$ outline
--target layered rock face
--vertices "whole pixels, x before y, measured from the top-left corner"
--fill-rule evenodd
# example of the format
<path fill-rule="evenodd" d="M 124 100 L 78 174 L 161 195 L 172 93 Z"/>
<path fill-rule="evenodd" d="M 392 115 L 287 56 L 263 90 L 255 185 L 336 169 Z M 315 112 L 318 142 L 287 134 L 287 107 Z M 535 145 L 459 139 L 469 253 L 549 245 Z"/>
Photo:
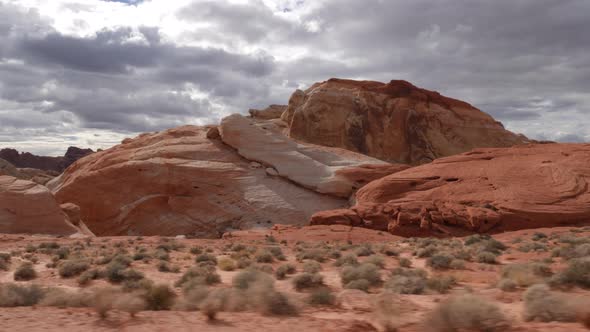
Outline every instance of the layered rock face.
<path fill-rule="evenodd" d="M 124 143 L 107 150 L 95 153 L 77 162 L 49 184 L 59 202 L 72 202 L 80 206 L 80 216 L 96 235 L 192 235 L 204 237 L 217 237 L 228 230 L 256 228 L 276 223 L 302 225 L 307 222 L 312 213 L 323 210 L 345 207 L 347 203 L 346 195 L 367 178 L 351 170 L 364 165 L 378 163 L 377 168 L 390 166 L 375 159 L 342 150 L 328 155 L 316 150 L 289 143 L 273 121 L 259 123 L 238 115 L 225 120 L 218 130 L 214 128 L 185 126 L 153 134 L 143 134 L 134 139 L 126 139 Z M 257 153 L 255 158 L 242 147 L 240 141 L 257 148 Z M 283 155 L 270 157 L 276 151 L 271 148 L 274 141 L 281 148 Z M 302 170 L 286 169 L 285 161 L 297 163 Z M 335 174 L 348 168 L 358 177 Z M 220 140 L 220 131 L 227 144 Z M 242 157 L 231 146 L 241 151 Z M 326 165 L 328 159 L 332 166 Z"/>
<path fill-rule="evenodd" d="M 563 226 L 590 223 L 590 144 L 532 144 L 512 148 L 478 149 L 460 155 L 439 159 L 429 164 L 416 167 L 384 177 L 361 188 L 356 195 L 356 204 L 353 208 L 319 212 L 311 218 L 311 224 L 338 224 L 353 225 L 388 231 L 397 235 L 412 236 L 444 234 L 449 235 L 461 235 L 477 232 L 497 232 L 531 228 Z"/>
<path fill-rule="evenodd" d="M 37 156 L 30 153 L 24 152 L 19 153 L 17 150 L 7 148 L 0 150 L 0 158 L 4 159 L 13 165 L 19 168 L 30 168 L 61 173 L 69 166 L 76 161 L 81 158 L 94 152 L 90 149 L 82 149 L 75 147 L 69 147 L 66 153 L 63 157 L 57 157 Z"/>
<path fill-rule="evenodd" d="M 386 161 L 410 164 L 423 164 L 438 158 L 465 152 L 477 147 L 508 147 L 529 141 L 524 137 L 505 130 L 501 124 L 485 113 L 464 102 L 443 96 L 436 92 L 418 88 L 405 81 L 392 81 L 386 84 L 378 82 L 331 79 L 325 82 L 317 83 L 305 91 L 298 90 L 290 98 L 288 107 L 281 117 L 288 125 L 288 132 L 291 137 L 303 141 L 327 146 L 338 147 L 361 153 Z"/>
<path fill-rule="evenodd" d="M 0 233 L 26 233 L 62 235 L 70 235 L 81 232 L 78 228 L 71 223 L 60 207 L 48 188 L 30 181 L 22 180 L 9 176 L 0 176 Z"/>

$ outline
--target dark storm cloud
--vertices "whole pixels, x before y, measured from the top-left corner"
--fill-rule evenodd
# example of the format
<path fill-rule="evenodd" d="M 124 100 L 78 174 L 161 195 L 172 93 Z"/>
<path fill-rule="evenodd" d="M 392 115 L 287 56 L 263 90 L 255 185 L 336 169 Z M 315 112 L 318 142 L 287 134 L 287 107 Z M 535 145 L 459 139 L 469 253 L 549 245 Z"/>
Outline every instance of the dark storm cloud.
<path fill-rule="evenodd" d="M 54 28 L 54 19 L 17 5 L 5 4 L 0 1 L 0 139 L 12 135 L 41 136 L 66 130 L 101 128 L 124 132 L 149 131 L 196 121 L 212 122 L 230 112 L 243 112 L 251 107 L 262 107 L 271 103 L 285 103 L 294 89 L 333 77 L 379 80 L 406 79 L 419 86 L 464 100 L 506 122 L 510 129 L 537 138 L 570 141 L 590 140 L 590 56 L 590 0 L 526 0 L 504 1 L 470 0 L 362 0 L 341 0 L 307 1 L 278 1 L 274 9 L 259 0 L 236 4 L 225 1 L 200 0 L 175 11 L 178 20 L 187 26 L 179 38 L 183 45 L 166 35 L 163 27 L 121 27 L 101 30 L 84 36 L 63 34 Z M 92 5 L 74 1 L 62 5 L 72 12 L 92 13 Z M 287 16 L 306 8 L 295 18 Z M 82 20 L 73 25 L 88 26 Z M 191 96 L 192 88 L 200 93 Z M 210 48 L 196 45 L 218 45 Z"/>

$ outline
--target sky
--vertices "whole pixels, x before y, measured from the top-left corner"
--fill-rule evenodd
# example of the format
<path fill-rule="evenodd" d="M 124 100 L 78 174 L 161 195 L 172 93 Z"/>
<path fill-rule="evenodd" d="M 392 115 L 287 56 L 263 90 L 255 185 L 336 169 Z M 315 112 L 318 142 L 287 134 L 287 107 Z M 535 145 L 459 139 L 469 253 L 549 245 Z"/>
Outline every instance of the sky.
<path fill-rule="evenodd" d="M 62 155 L 68 146 L 107 148 L 139 133 L 158 130 L 186 124 L 211 124 L 232 113 L 246 113 L 249 108 L 262 108 L 272 103 L 285 104 L 293 91 L 333 77 L 384 81 L 404 79 L 424 88 L 466 101 L 502 121 L 507 128 L 535 139 L 575 142 L 590 142 L 590 1 L 585 0 L 173 0 L 0 0 L 0 148 L 9 147 L 44 155 Z"/>

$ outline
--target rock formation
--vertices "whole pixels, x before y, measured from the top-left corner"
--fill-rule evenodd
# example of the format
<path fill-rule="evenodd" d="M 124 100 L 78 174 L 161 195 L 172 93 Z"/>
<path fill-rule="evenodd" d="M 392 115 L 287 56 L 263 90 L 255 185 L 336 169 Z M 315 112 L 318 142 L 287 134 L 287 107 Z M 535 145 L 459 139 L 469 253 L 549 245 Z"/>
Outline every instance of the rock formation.
<path fill-rule="evenodd" d="M 590 144 L 530 144 L 511 148 L 477 149 L 460 155 L 439 159 L 429 164 L 416 167 L 381 178 L 366 185 L 356 193 L 356 204 L 353 208 L 319 212 L 311 217 L 311 224 L 339 224 L 359 226 L 388 231 L 396 235 L 409 236 L 432 235 L 461 235 L 477 232 L 497 232 L 531 228 L 563 226 L 590 223 Z"/>
<path fill-rule="evenodd" d="M 14 165 L 3 159 L 0 159 L 0 176 L 3 175 L 11 176 L 20 178 L 22 175 Z"/>
<path fill-rule="evenodd" d="M 288 125 L 289 135 L 293 138 L 311 143 L 342 148 L 361 153 L 386 161 L 410 164 L 423 164 L 438 158 L 465 152 L 477 147 L 507 147 L 528 142 L 524 136 L 515 134 L 504 129 L 502 125 L 487 114 L 462 101 L 443 96 L 438 93 L 416 87 L 405 81 L 392 81 L 386 84 L 378 82 L 331 79 L 325 82 L 317 83 L 305 91 L 297 90 L 290 98 L 288 107 L 281 117 Z"/>
<path fill-rule="evenodd" d="M 252 109 L 249 110 L 249 114 L 254 118 L 264 120 L 277 119 L 281 117 L 284 112 L 287 108 L 287 106 L 285 105 L 271 105 L 266 108 L 267 109 L 262 110 Z"/>
<path fill-rule="evenodd" d="M 69 222 L 68 218 L 57 203 L 48 188 L 30 181 L 22 180 L 9 176 L 0 176 L 0 233 L 25 233 L 63 235 L 72 235 L 81 231 Z"/>
<path fill-rule="evenodd" d="M 228 230 L 267 227 L 275 223 L 302 225 L 316 211 L 347 207 L 347 194 L 360 185 L 359 179 L 367 181 L 367 174 L 362 176 L 363 165 L 367 164 L 381 170 L 392 166 L 374 159 L 343 150 L 299 145 L 288 141 L 271 121 L 261 125 L 241 116 L 234 116 L 223 121 L 219 131 L 212 127 L 185 126 L 153 134 L 143 134 L 134 139 L 126 139 L 124 143 L 107 150 L 95 153 L 77 162 L 49 184 L 59 202 L 71 202 L 80 206 L 80 215 L 88 227 L 98 235 L 191 235 L 205 237 L 217 237 Z M 240 140 L 260 150 L 255 155 L 239 144 Z M 285 161 L 294 163 L 303 170 L 290 170 Z M 273 143 L 282 148 L 280 155 L 274 156 Z M 220 132 L 228 144 L 235 147 L 242 156 L 219 139 Z M 350 173 L 345 172 L 350 167 Z"/>
<path fill-rule="evenodd" d="M 26 152 L 19 152 L 14 149 L 7 148 L 0 150 L 0 158 L 1 158 L 9 162 L 16 167 L 21 168 L 29 168 L 38 169 L 46 171 L 52 171 L 60 173 L 64 171 L 66 168 L 79 159 L 94 152 L 90 149 L 82 149 L 75 147 L 69 147 L 67 151 L 63 157 L 57 157 L 39 156 Z"/>

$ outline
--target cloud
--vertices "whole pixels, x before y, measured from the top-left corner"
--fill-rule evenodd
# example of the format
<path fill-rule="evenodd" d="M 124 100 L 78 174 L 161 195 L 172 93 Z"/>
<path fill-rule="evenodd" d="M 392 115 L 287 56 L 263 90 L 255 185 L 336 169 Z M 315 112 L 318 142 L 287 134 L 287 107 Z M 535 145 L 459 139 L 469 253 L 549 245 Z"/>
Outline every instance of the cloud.
<path fill-rule="evenodd" d="M 504 122 L 509 129 L 536 138 L 570 141 L 590 141 L 590 68 L 589 48 L 590 42 L 590 2 L 583 0 L 456 1 L 348 0 L 202 0 L 152 1 L 0 0 L 0 146 L 21 146 L 59 154 L 69 143 L 92 144 L 111 144 L 114 140 L 91 139 L 93 131 L 117 137 L 189 123 L 197 124 L 214 122 L 224 115 L 274 103 L 285 103 L 292 91 L 332 77 L 380 80 L 405 79 L 425 88 L 467 101 Z"/>

